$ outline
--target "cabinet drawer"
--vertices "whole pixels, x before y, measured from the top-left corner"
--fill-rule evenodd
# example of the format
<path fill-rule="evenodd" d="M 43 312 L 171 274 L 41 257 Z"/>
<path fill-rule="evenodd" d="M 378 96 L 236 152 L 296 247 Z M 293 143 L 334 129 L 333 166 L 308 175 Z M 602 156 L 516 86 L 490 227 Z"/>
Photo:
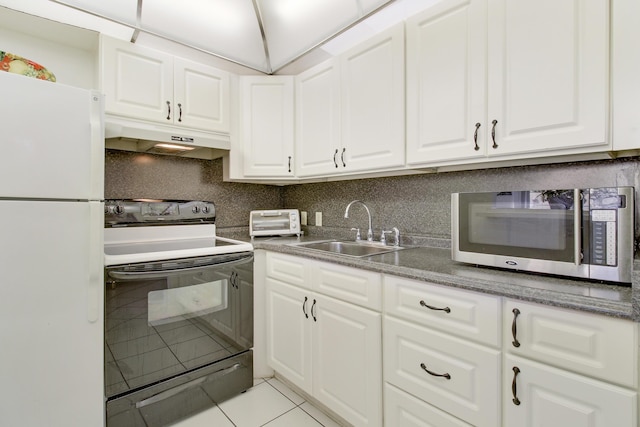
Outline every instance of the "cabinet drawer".
<path fill-rule="evenodd" d="M 500 298 L 473 292 L 454 289 L 425 282 L 384 275 L 384 289 L 385 313 L 389 314 L 451 334 L 496 347 L 500 346 L 501 303 Z"/>
<path fill-rule="evenodd" d="M 503 331 L 506 352 L 515 354 L 582 374 L 636 389 L 637 381 L 637 325 L 630 321 L 592 314 L 516 301 L 506 300 L 504 309 L 505 317 Z"/>
<path fill-rule="evenodd" d="M 504 362 L 504 417 L 503 426 L 533 427 L 537 426 L 554 427 L 637 427 L 637 393 L 589 378 L 511 355 L 506 355 Z M 512 401 L 517 398 L 518 406 Z"/>
<path fill-rule="evenodd" d="M 479 426 L 494 427 L 500 424 L 500 351 L 488 348 L 453 337 L 447 336 L 443 333 L 385 316 L 383 328 L 383 342 L 384 380 L 445 411 L 473 425 Z M 436 374 L 443 375 L 448 374 L 449 378 L 428 373 L 427 369 Z"/>
<path fill-rule="evenodd" d="M 266 275 L 269 277 L 280 280 L 286 283 L 310 289 L 311 287 L 310 283 L 306 280 L 305 268 L 309 261 L 302 258 L 280 253 L 268 252 L 266 254 Z"/>
<path fill-rule="evenodd" d="M 399 389 L 387 383 L 384 388 L 385 416 L 385 425 L 396 427 L 470 427 L 472 426 L 434 407 Z"/>
<path fill-rule="evenodd" d="M 318 262 L 312 263 L 312 286 L 314 291 L 352 303 L 381 312 L 382 310 L 382 274 L 330 263 Z"/>

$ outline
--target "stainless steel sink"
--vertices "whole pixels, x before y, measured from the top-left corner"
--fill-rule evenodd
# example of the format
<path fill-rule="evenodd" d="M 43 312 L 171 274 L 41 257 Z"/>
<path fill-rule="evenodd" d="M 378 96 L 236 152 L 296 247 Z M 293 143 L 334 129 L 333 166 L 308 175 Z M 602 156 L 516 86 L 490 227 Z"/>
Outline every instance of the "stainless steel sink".
<path fill-rule="evenodd" d="M 363 257 L 391 252 L 403 249 L 402 247 L 392 246 L 388 246 L 377 243 L 367 242 L 341 241 L 317 241 L 319 242 L 314 242 L 295 244 L 295 246 L 349 256 L 356 257 Z"/>

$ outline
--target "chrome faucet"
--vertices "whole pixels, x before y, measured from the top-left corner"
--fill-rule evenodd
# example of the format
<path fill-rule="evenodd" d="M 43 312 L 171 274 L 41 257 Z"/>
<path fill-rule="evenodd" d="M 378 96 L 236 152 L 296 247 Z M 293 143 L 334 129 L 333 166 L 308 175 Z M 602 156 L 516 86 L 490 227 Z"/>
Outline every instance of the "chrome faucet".
<path fill-rule="evenodd" d="M 366 210 L 368 217 L 367 241 L 371 242 L 373 239 L 372 223 L 371 216 L 369 209 L 364 202 L 363 202 L 359 200 L 354 200 L 348 204 L 345 211 L 344 218 L 349 218 L 349 210 L 351 206 L 355 203 L 360 203 Z"/>
<path fill-rule="evenodd" d="M 381 232 L 381 236 L 380 241 L 381 243 L 386 245 L 386 234 L 394 233 L 394 245 L 392 246 L 399 246 L 400 233 L 397 227 L 393 227 L 392 230 L 384 230 L 384 228 Z"/>

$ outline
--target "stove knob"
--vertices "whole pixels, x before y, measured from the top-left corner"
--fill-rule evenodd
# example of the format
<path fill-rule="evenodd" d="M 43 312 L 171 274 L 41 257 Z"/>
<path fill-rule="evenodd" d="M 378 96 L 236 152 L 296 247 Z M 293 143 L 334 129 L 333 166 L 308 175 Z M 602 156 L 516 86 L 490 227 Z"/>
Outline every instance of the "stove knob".
<path fill-rule="evenodd" d="M 200 211 L 200 208 L 197 206 L 193 206 L 192 211 L 195 215 L 196 214 Z"/>
<path fill-rule="evenodd" d="M 208 206 L 207 207 L 206 205 L 202 207 L 202 213 L 206 214 L 209 213 L 210 210 Z"/>
<path fill-rule="evenodd" d="M 117 215 L 121 215 L 125 213 L 125 209 L 124 206 L 120 205 L 116 205 L 114 209 L 114 213 Z"/>

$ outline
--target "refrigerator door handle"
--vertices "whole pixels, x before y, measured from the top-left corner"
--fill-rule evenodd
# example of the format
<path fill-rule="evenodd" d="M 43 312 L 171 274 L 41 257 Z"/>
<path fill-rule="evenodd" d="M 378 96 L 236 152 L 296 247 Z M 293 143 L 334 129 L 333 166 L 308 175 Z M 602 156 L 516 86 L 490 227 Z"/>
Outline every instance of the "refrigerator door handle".
<path fill-rule="evenodd" d="M 104 106 L 104 97 L 97 91 L 92 91 L 90 103 L 91 108 L 90 113 L 91 134 L 90 149 L 91 168 L 90 187 L 90 195 L 89 200 L 98 200 L 100 201 L 104 199 L 104 141 L 105 137 L 103 116 Z"/>
<path fill-rule="evenodd" d="M 100 315 L 101 299 L 101 291 L 103 284 L 104 267 L 102 262 L 103 258 L 103 234 L 104 230 L 101 225 L 104 223 L 104 210 L 103 203 L 95 202 L 89 202 L 89 266 L 89 274 L 87 286 L 87 320 L 91 323 L 98 321 Z"/>

